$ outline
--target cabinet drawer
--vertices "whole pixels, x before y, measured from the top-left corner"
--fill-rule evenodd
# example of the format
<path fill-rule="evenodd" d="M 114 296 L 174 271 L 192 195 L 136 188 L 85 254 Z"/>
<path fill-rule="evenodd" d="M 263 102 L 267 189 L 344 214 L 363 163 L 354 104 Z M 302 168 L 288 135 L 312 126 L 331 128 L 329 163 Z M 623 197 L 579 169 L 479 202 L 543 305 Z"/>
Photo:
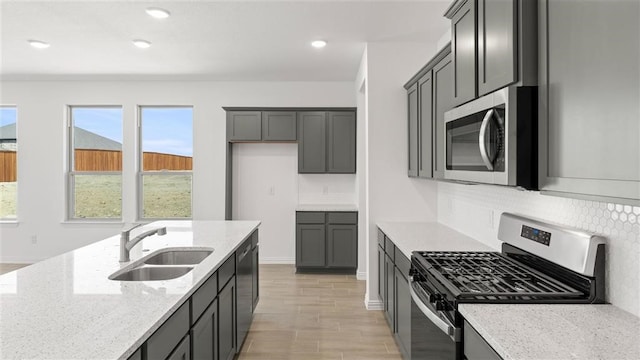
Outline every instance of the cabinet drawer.
<path fill-rule="evenodd" d="M 379 228 L 378 230 L 377 238 L 378 240 L 378 244 L 384 251 L 385 245 L 385 235 Z"/>
<path fill-rule="evenodd" d="M 234 276 L 235 272 L 235 254 L 232 254 L 219 269 L 217 272 L 218 274 L 218 291 L 219 293 L 226 283 Z"/>
<path fill-rule="evenodd" d="M 189 330 L 190 326 L 189 321 L 189 302 L 186 302 L 146 341 L 147 352 L 146 350 L 147 359 L 165 359 L 170 355 L 172 351 Z"/>
<path fill-rule="evenodd" d="M 194 294 L 191 299 L 192 303 L 191 311 L 193 324 L 195 323 L 209 305 L 215 298 L 217 296 L 218 288 L 218 276 L 217 272 L 216 272 L 206 280 Z"/>
<path fill-rule="evenodd" d="M 410 270 L 411 266 L 411 262 L 396 246 L 395 249 L 395 265 L 404 276 L 405 278 L 408 277 Z"/>
<path fill-rule="evenodd" d="M 395 261 L 395 246 L 391 240 L 387 237 L 385 235 L 385 253 L 390 257 L 392 261 Z"/>
<path fill-rule="evenodd" d="M 327 224 L 357 224 L 357 212 L 328 212 L 327 215 Z"/>
<path fill-rule="evenodd" d="M 464 354 L 468 360 L 501 360 L 501 358 L 481 336 L 473 328 L 466 320 L 464 323 Z"/>
<path fill-rule="evenodd" d="M 323 212 L 297 212 L 296 215 L 296 222 L 300 224 L 324 224 L 325 222 L 325 213 Z"/>

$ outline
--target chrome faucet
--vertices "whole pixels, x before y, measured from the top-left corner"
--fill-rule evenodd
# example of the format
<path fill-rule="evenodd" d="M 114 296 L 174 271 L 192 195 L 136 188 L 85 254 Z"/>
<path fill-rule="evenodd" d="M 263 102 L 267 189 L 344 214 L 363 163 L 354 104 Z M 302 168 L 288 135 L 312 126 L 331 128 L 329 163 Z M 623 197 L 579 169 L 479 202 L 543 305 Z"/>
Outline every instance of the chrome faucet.
<path fill-rule="evenodd" d="M 166 227 L 162 227 L 154 229 L 144 232 L 130 240 L 129 239 L 131 231 L 144 224 L 137 224 L 126 230 L 121 232 L 120 245 L 120 262 L 126 262 L 130 261 L 130 250 L 139 242 L 145 238 L 152 235 L 157 234 L 160 236 L 166 235 L 167 232 Z"/>

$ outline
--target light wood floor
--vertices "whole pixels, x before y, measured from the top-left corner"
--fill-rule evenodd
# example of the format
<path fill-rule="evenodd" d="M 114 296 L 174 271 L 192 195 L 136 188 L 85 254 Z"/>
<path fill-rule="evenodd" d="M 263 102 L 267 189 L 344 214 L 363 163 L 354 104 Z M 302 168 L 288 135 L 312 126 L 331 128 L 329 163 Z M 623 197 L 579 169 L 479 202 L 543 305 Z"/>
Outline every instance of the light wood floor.
<path fill-rule="evenodd" d="M 29 264 L 10 264 L 6 263 L 4 264 L 0 264 L 0 275 L 19 269 L 28 265 Z"/>
<path fill-rule="evenodd" d="M 260 301 L 255 313 L 251 327 L 239 356 L 239 360 L 252 359 L 284 359 L 309 360 L 324 359 L 355 360 L 394 359 L 401 360 L 401 356 L 381 311 L 368 311 L 364 306 L 365 281 L 356 281 L 355 275 L 296 275 L 294 265 L 260 265 Z"/>

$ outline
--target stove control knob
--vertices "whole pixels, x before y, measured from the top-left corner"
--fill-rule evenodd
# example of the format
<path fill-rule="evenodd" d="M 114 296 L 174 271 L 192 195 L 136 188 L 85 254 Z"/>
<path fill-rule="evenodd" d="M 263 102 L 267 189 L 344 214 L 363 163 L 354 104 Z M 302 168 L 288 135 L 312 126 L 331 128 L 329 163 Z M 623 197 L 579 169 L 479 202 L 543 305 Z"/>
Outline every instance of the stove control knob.
<path fill-rule="evenodd" d="M 436 303 L 442 300 L 442 295 L 440 294 L 430 294 L 429 297 L 429 302 L 432 303 Z"/>
<path fill-rule="evenodd" d="M 437 311 L 443 311 L 447 310 L 446 307 L 447 307 L 445 301 L 441 300 L 440 300 L 435 303 L 435 307 Z"/>

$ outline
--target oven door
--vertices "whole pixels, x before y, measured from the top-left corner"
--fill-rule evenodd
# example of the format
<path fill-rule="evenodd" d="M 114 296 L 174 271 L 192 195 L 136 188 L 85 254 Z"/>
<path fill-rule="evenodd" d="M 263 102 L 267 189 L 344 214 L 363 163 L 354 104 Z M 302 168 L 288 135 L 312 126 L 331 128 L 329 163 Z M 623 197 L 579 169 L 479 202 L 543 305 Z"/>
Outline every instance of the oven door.
<path fill-rule="evenodd" d="M 456 327 L 446 315 L 444 311 L 439 311 L 429 302 L 429 298 L 433 291 L 423 289 L 425 282 L 416 282 L 411 280 L 410 289 L 412 301 L 411 308 L 411 357 L 414 359 L 428 359 L 441 360 L 462 359 L 461 348 L 461 329 Z"/>
<path fill-rule="evenodd" d="M 473 182 L 506 185 L 515 185 L 509 176 L 508 151 L 509 141 L 508 136 L 508 97 L 509 89 L 505 88 L 494 93 L 489 94 L 445 113 L 445 165 L 445 179 Z"/>

